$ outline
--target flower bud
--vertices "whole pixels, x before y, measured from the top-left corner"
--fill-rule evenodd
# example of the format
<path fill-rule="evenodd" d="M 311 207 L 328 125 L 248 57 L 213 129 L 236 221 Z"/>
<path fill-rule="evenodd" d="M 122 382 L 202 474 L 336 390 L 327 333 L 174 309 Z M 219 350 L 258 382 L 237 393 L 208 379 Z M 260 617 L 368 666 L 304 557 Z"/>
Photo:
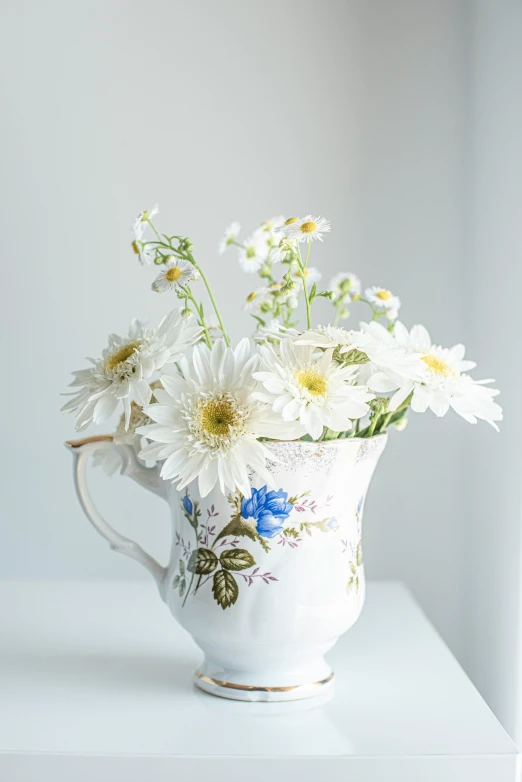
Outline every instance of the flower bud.
<path fill-rule="evenodd" d="M 389 406 L 389 398 L 385 397 L 377 397 L 368 402 L 369 408 L 377 414 L 384 414 L 388 412 Z"/>
<path fill-rule="evenodd" d="M 165 256 L 159 254 L 158 253 L 154 259 L 154 264 L 157 265 L 162 265 L 164 262 Z"/>
<path fill-rule="evenodd" d="M 186 307 L 181 311 L 181 315 L 183 319 L 188 320 L 194 316 L 193 312 L 190 308 Z"/>
<path fill-rule="evenodd" d="M 166 255 L 168 256 L 162 256 L 162 259 L 164 264 L 168 264 L 172 262 L 175 262 L 176 259 L 175 256 L 171 255 Z"/>
<path fill-rule="evenodd" d="M 408 418 L 405 416 L 403 416 L 397 420 L 393 425 L 396 430 L 398 431 L 402 431 L 407 427 L 408 423 Z"/>
<path fill-rule="evenodd" d="M 281 288 L 281 293 L 286 295 L 291 293 L 293 291 L 298 287 L 297 282 L 293 280 L 285 278 L 285 282 Z"/>

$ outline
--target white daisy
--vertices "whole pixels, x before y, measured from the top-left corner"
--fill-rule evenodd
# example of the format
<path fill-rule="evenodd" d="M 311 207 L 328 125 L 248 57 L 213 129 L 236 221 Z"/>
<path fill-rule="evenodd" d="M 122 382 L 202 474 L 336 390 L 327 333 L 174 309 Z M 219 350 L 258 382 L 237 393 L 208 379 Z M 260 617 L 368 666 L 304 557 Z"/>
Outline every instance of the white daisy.
<path fill-rule="evenodd" d="M 353 301 L 359 298 L 361 293 L 361 281 L 354 273 L 343 272 L 334 276 L 331 280 L 329 286 L 329 290 L 333 291 L 335 296 L 335 300 L 347 301 Z"/>
<path fill-rule="evenodd" d="M 246 273 L 255 273 L 262 267 L 267 258 L 268 250 L 265 239 L 259 234 L 254 234 L 246 240 L 244 244 L 239 250 L 238 259 L 241 266 Z"/>
<path fill-rule="evenodd" d="M 172 256 L 172 260 L 164 264 L 160 272 L 153 282 L 151 287 L 153 291 L 160 292 L 174 291 L 179 287 L 185 286 L 190 282 L 199 278 L 199 271 L 189 262 L 183 259 L 177 259 Z"/>
<path fill-rule="evenodd" d="M 319 281 L 322 277 L 322 275 L 317 268 L 313 267 L 306 267 L 304 270 L 304 277 L 306 281 L 307 288 L 311 287 L 314 283 Z M 303 274 L 300 269 L 296 267 L 292 273 L 292 277 L 300 282 L 303 278 Z"/>
<path fill-rule="evenodd" d="M 240 230 L 240 224 L 237 222 L 233 222 L 226 230 L 224 235 L 219 245 L 218 250 L 219 254 L 223 254 L 227 248 L 237 240 Z"/>
<path fill-rule="evenodd" d="M 371 329 L 356 331 L 332 326 L 320 327 L 305 332 L 297 338 L 296 344 L 306 344 L 324 349 L 339 348 L 340 357 L 349 360 L 350 352 L 357 351 L 363 354 L 356 357 L 359 362 L 362 358 L 358 382 L 366 384 L 372 392 L 386 393 L 398 389 L 410 381 L 420 379 L 423 368 L 419 358 L 397 344 L 392 335 L 379 323 L 371 323 Z M 367 328 L 370 324 L 361 324 Z M 366 355 L 367 361 L 363 360 Z"/>
<path fill-rule="evenodd" d="M 317 239 L 322 241 L 322 235 L 331 230 L 330 221 L 322 217 L 312 217 L 312 215 L 308 215 L 303 218 L 290 218 L 291 222 L 286 221 L 285 228 L 285 232 L 287 236 L 300 242 L 308 242 Z"/>
<path fill-rule="evenodd" d="M 413 381 L 419 381 L 422 377 L 425 368 L 418 355 L 409 351 L 403 346 L 399 345 L 394 336 L 380 323 L 373 321 L 369 323 L 360 323 L 361 330 L 372 342 L 374 346 L 371 350 L 367 344 L 366 349 L 370 351 L 372 360 L 369 365 L 364 365 L 361 370 L 361 377 L 371 390 L 376 393 L 389 395 L 392 391 L 394 393 L 390 401 L 390 408 L 396 409 L 410 394 Z"/>
<path fill-rule="evenodd" d="M 495 422 L 502 420 L 502 409 L 493 399 L 500 392 L 485 386 L 495 381 L 491 380 L 476 381 L 466 373 L 477 365 L 464 359 L 465 349 L 461 343 L 449 349 L 432 344 L 428 331 L 421 325 L 414 326 L 410 332 L 400 321 L 395 327 L 395 338 L 398 344 L 418 357 L 424 366 L 421 380 L 403 388 L 401 394 L 396 393 L 390 402 L 390 409 L 395 409 L 412 392 L 411 408 L 416 412 L 423 412 L 429 408 L 439 417 L 444 416 L 450 407 L 470 423 L 476 423 L 478 418 L 485 420 L 498 430 Z"/>
<path fill-rule="evenodd" d="M 271 308 L 271 291 L 269 287 L 260 287 L 249 294 L 246 299 L 243 311 L 252 313 L 254 312 L 258 312 L 261 307 L 265 302 L 269 302 Z"/>
<path fill-rule="evenodd" d="M 159 213 L 159 207 L 157 203 L 151 210 L 143 210 L 137 217 L 134 222 L 133 226 L 133 230 L 135 238 L 138 241 L 142 239 L 145 229 L 150 220 L 154 217 Z"/>
<path fill-rule="evenodd" d="M 135 239 L 131 242 L 131 246 L 134 254 L 138 256 L 138 259 L 141 265 L 149 265 L 153 263 L 155 253 L 153 248 L 146 243 Z"/>
<path fill-rule="evenodd" d="M 263 343 L 269 340 L 274 340 L 279 341 L 285 337 L 294 337 L 298 336 L 298 332 L 296 329 L 283 326 L 278 319 L 273 319 L 264 326 L 259 327 L 259 328 L 254 336 L 254 340 L 259 343 Z"/>
<path fill-rule="evenodd" d="M 191 326 L 182 317 L 178 309 L 162 320 L 157 329 L 147 329 L 142 321 L 136 319 L 132 321 L 127 337 L 123 338 L 114 334 L 110 334 L 108 347 L 104 350 L 101 359 L 89 359 L 94 366 L 72 373 L 75 377 L 70 386 L 77 389 L 70 393 L 71 398 L 61 410 L 75 413 L 77 418 L 76 429 L 85 429 L 91 422 L 100 423 L 108 419 L 122 403 L 125 416 L 125 425 L 128 429 L 131 413 L 131 402 L 135 401 L 142 406 L 149 403 L 152 393 L 148 380 L 156 370 L 179 359 L 185 349 L 199 338 L 201 330 L 199 326 Z"/>
<path fill-rule="evenodd" d="M 256 397 L 272 406 L 273 411 L 281 415 L 283 421 L 299 421 L 304 431 L 316 440 L 322 435 L 323 427 L 327 427 L 338 433 L 352 429 L 352 419 L 361 418 L 369 412 L 367 402 L 374 397 L 363 385 L 352 385 L 358 370 L 357 366 L 342 367 L 332 359 L 332 350 L 326 350 L 317 360 L 315 347 L 295 344 L 290 338 L 282 340 L 277 352 L 271 346 L 261 347 L 262 370 L 253 374 L 263 385 L 265 390 L 256 393 Z"/>
<path fill-rule="evenodd" d="M 295 436 L 295 425 L 284 426 L 267 405 L 253 397 L 257 384 L 252 375 L 259 363 L 259 355 L 248 339 L 243 339 L 235 349 L 227 348 L 223 340 L 218 340 L 210 350 L 203 344 L 195 346 L 190 362 L 184 355 L 179 362 L 180 371 L 172 371 L 160 377 L 165 390 L 154 393 L 159 402 L 144 409 L 157 424 L 139 428 L 138 432 L 154 442 L 140 453 L 141 458 L 165 460 L 161 470 L 162 478 L 177 481 L 179 491 L 197 478 L 201 495 L 206 496 L 218 481 L 222 491 L 239 489 L 245 496 L 250 496 L 249 467 L 266 483 L 274 486 L 272 478 L 265 466 L 266 456 L 273 458 L 263 444 L 258 441 L 259 437 L 283 438 Z"/>
<path fill-rule="evenodd" d="M 400 299 L 388 290 L 377 286 L 373 286 L 365 290 L 365 297 L 372 305 L 376 309 L 381 312 L 385 313 L 390 320 L 395 320 L 398 316 L 398 311 L 401 305 Z"/>

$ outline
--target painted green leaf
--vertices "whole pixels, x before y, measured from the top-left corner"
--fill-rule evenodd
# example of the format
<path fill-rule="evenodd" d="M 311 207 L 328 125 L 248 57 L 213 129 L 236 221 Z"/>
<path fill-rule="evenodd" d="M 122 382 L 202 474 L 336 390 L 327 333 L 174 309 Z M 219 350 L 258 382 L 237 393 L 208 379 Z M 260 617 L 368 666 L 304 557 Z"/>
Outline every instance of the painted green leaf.
<path fill-rule="evenodd" d="M 241 517 L 239 512 L 232 517 L 230 521 L 217 536 L 215 540 L 217 541 L 227 536 L 245 536 L 261 544 L 261 545 L 265 551 L 269 551 L 270 547 L 266 541 L 257 532 L 254 526 Z"/>
<path fill-rule="evenodd" d="M 223 568 L 230 571 L 241 571 L 256 564 L 254 558 L 247 550 L 241 549 L 230 549 L 222 552 L 220 556 L 220 562 Z"/>
<path fill-rule="evenodd" d="M 354 580 L 353 576 L 349 578 L 349 579 L 346 586 L 346 590 L 347 594 L 349 594 L 354 584 Z"/>
<path fill-rule="evenodd" d="M 362 541 L 359 541 L 357 546 L 356 553 L 356 562 L 357 566 L 361 566 L 363 562 L 362 545 Z"/>
<path fill-rule="evenodd" d="M 185 575 L 185 565 L 184 561 L 180 559 L 179 562 L 179 569 L 181 576 Z"/>
<path fill-rule="evenodd" d="M 206 575 L 212 573 L 218 565 L 218 559 L 215 553 L 209 549 L 201 548 L 197 548 L 191 555 L 187 564 L 187 568 L 191 573 L 195 573 L 199 575 Z"/>
<path fill-rule="evenodd" d="M 224 610 L 235 603 L 238 597 L 239 592 L 238 585 L 233 575 L 228 570 L 219 570 L 214 573 L 212 591 L 216 601 Z"/>
<path fill-rule="evenodd" d="M 182 579 L 181 580 L 179 586 L 179 591 L 180 597 L 183 597 L 186 587 L 186 582 L 184 578 Z"/>
<path fill-rule="evenodd" d="M 175 589 L 179 586 L 180 580 L 180 574 L 176 574 L 174 577 L 172 584 L 172 588 Z"/>

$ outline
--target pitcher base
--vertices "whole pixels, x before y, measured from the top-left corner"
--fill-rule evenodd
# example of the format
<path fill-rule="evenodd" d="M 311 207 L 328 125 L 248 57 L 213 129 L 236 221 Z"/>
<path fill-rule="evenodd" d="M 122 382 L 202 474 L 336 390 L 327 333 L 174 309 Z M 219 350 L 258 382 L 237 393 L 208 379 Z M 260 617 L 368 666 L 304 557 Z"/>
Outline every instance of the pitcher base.
<path fill-rule="evenodd" d="M 333 686 L 334 682 L 334 673 L 332 672 L 325 678 L 319 681 L 293 685 L 281 686 L 260 686 L 223 681 L 209 676 L 196 670 L 194 677 L 194 682 L 198 687 L 206 692 L 219 697 L 241 701 L 256 702 L 276 702 L 296 700 L 314 697 L 320 695 Z"/>

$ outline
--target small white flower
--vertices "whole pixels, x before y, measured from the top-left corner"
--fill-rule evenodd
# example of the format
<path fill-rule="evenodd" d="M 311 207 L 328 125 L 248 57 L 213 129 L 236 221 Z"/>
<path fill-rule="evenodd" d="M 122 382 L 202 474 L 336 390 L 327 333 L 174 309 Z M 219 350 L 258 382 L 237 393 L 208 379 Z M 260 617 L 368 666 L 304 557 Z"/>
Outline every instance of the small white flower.
<path fill-rule="evenodd" d="M 133 226 L 133 230 L 135 238 L 138 241 L 142 239 L 145 229 L 150 220 L 157 214 L 159 213 L 159 207 L 157 203 L 151 210 L 143 210 L 137 217 L 134 222 Z"/>
<path fill-rule="evenodd" d="M 386 314 L 387 317 L 391 320 L 395 320 L 398 316 L 398 311 L 401 305 L 400 299 L 388 290 L 377 286 L 373 286 L 365 290 L 365 297 L 373 306 L 377 310 Z"/>
<path fill-rule="evenodd" d="M 77 390 L 70 393 L 71 398 L 61 410 L 75 413 L 77 417 L 77 430 L 83 429 L 93 422 L 98 424 L 108 419 L 122 403 L 125 416 L 125 427 L 129 427 L 132 400 L 142 406 L 148 404 L 152 393 L 148 380 L 156 370 L 179 359 L 185 349 L 199 339 L 201 328 L 190 325 L 182 318 L 179 310 L 175 310 L 162 320 L 156 329 L 146 328 L 144 323 L 136 319 L 132 321 L 127 337 L 110 334 L 108 347 L 104 351 L 100 360 L 89 359 L 93 366 L 73 373 L 75 377 L 70 386 Z"/>
<path fill-rule="evenodd" d="M 154 250 L 145 243 L 136 239 L 131 242 L 131 246 L 141 265 L 149 265 L 153 263 L 154 259 Z"/>
<path fill-rule="evenodd" d="M 290 260 L 292 256 L 292 251 L 295 250 L 296 244 L 295 240 L 292 240 L 285 236 L 279 240 L 275 246 L 271 249 L 270 256 L 271 263 L 278 263 L 286 260 Z"/>
<path fill-rule="evenodd" d="M 269 407 L 256 399 L 254 394 L 257 384 L 252 376 L 259 364 L 259 355 L 248 339 L 243 339 L 234 350 L 227 348 L 223 340 L 218 340 L 210 350 L 203 344 L 195 346 L 191 362 L 184 355 L 179 362 L 180 371 L 162 375 L 161 380 L 165 390 L 154 393 L 159 402 L 145 408 L 146 412 L 157 424 L 139 428 L 138 432 L 154 442 L 139 453 L 142 459 L 164 460 L 160 475 L 166 480 L 175 480 L 179 491 L 197 478 L 201 496 L 206 496 L 219 481 L 222 493 L 238 488 L 246 497 L 251 495 L 248 466 L 266 483 L 274 487 L 273 478 L 265 466 L 266 458 L 272 455 L 258 439 L 259 437 L 284 438 L 295 436 L 295 425 L 284 425 L 271 411 Z"/>
<path fill-rule="evenodd" d="M 251 239 L 260 247 L 260 252 L 264 259 L 266 260 L 270 251 L 278 245 L 280 238 L 279 234 L 277 232 L 277 227 L 284 221 L 284 217 L 280 216 L 281 217 L 275 217 L 263 222 L 253 233 Z"/>
<path fill-rule="evenodd" d="M 332 359 L 332 350 L 325 351 L 319 358 L 315 357 L 316 350 L 312 346 L 296 345 L 292 338 L 282 340 L 277 352 L 271 346 L 261 347 L 262 370 L 253 374 L 263 385 L 264 390 L 255 394 L 257 398 L 271 405 L 274 412 L 281 416 L 282 422 L 299 421 L 303 430 L 316 440 L 322 435 L 323 428 L 327 427 L 338 433 L 352 429 L 352 419 L 361 418 L 369 412 L 367 402 L 374 397 L 364 385 L 352 385 L 358 370 L 356 366 L 342 367 Z"/>
<path fill-rule="evenodd" d="M 300 242 L 309 242 L 317 239 L 322 241 L 322 235 L 330 231 L 331 227 L 330 222 L 326 219 L 322 217 L 312 217 L 312 215 L 308 215 L 303 218 L 290 218 L 291 222 L 286 221 L 284 230 L 287 236 Z"/>
<path fill-rule="evenodd" d="M 278 232 L 285 222 L 285 217 L 280 215 L 266 220 L 261 224 L 260 229 L 268 233 Z"/>
<path fill-rule="evenodd" d="M 174 259 L 163 265 L 160 272 L 153 282 L 151 287 L 153 291 L 160 292 L 174 291 L 178 288 L 186 285 L 192 281 L 198 279 L 200 275 L 197 269 L 189 262 L 183 259 Z"/>
<path fill-rule="evenodd" d="M 233 222 L 226 230 L 224 235 L 219 245 L 218 250 L 219 254 L 223 254 L 227 248 L 237 240 L 240 230 L 240 224 L 237 222 Z"/>
<path fill-rule="evenodd" d="M 353 301 L 359 298 L 361 293 L 361 281 L 355 274 L 347 272 L 343 272 L 334 276 L 331 280 L 329 286 L 329 290 L 333 291 L 335 295 L 335 300 L 346 301 L 346 302 Z"/>
<path fill-rule="evenodd" d="M 306 281 L 307 288 L 309 288 L 315 283 L 321 280 L 322 276 L 321 272 L 317 268 L 313 267 L 306 267 L 304 270 L 304 277 Z M 297 266 L 292 273 L 292 277 L 300 283 L 303 277 L 303 274 Z"/>
<path fill-rule="evenodd" d="M 266 241 L 260 234 L 254 234 L 246 240 L 244 244 L 239 250 L 238 259 L 241 266 L 246 273 L 255 273 L 262 267 L 266 260 L 268 252 Z"/>
<path fill-rule="evenodd" d="M 271 290 L 267 287 L 261 287 L 248 294 L 244 307 L 244 311 L 252 313 L 254 312 L 258 312 L 263 303 L 270 302 L 271 296 Z"/>

